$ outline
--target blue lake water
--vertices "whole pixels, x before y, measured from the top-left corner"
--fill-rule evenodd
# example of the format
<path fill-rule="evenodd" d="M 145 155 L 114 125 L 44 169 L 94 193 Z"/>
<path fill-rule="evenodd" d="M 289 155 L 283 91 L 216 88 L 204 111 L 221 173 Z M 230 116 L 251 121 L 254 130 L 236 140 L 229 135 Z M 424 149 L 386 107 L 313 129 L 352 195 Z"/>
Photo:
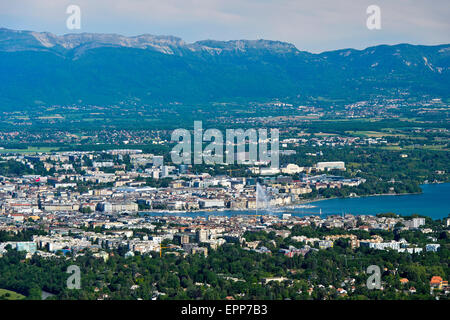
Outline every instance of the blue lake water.
<path fill-rule="evenodd" d="M 418 214 L 430 217 L 434 219 L 440 219 L 446 217 L 450 214 L 450 183 L 442 184 L 427 184 L 421 186 L 423 192 L 420 194 L 373 196 L 354 198 L 341 198 L 313 202 L 308 204 L 309 208 L 300 207 L 285 209 L 277 209 L 272 211 L 258 212 L 260 214 L 276 214 L 289 213 L 300 216 L 304 215 L 317 214 L 321 211 L 323 215 L 345 214 L 364 215 L 374 215 L 380 213 L 392 212 L 397 214 L 404 215 Z M 192 216 L 202 216 L 215 215 L 230 216 L 244 214 L 255 214 L 255 210 L 232 211 L 228 210 L 222 211 L 202 211 L 186 213 L 185 212 L 175 213 L 171 212 L 161 213 L 154 212 L 141 214 L 156 216 L 167 215 Z"/>
<path fill-rule="evenodd" d="M 368 214 L 372 215 L 380 213 L 393 212 L 397 214 L 405 215 L 418 214 L 430 217 L 434 219 L 440 219 L 446 217 L 450 214 L 450 182 L 443 184 L 427 184 L 421 186 L 423 192 L 419 194 L 376 196 L 324 200 L 311 203 L 315 208 L 296 209 L 295 212 L 306 213 L 317 213 L 320 209 L 325 215 L 346 213 L 353 214 Z"/>

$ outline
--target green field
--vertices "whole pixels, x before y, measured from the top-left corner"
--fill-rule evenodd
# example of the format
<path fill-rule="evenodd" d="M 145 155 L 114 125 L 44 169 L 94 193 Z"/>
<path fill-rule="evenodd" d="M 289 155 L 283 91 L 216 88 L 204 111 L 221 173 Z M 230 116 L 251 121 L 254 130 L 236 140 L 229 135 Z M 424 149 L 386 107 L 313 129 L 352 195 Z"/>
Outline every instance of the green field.
<path fill-rule="evenodd" d="M 448 151 L 450 150 L 445 147 L 448 145 L 421 145 L 419 146 L 405 146 L 404 149 L 418 149 L 418 148 L 426 150 L 441 151 Z"/>
<path fill-rule="evenodd" d="M 4 289 L 0 289 L 0 301 L 1 299 L 12 300 L 20 300 L 25 298 L 25 296 L 16 292 Z"/>
<path fill-rule="evenodd" d="M 420 140 L 426 140 L 426 137 L 417 136 L 413 136 L 405 134 L 399 133 L 386 132 L 383 130 L 381 131 L 345 131 L 345 133 L 357 136 L 362 136 L 375 138 L 390 137 L 396 137 L 405 139 Z"/>
<path fill-rule="evenodd" d="M 2 149 L 1 148 L 0 153 L 20 153 L 25 154 L 43 152 L 47 152 L 58 151 L 59 149 L 60 148 L 46 147 L 29 147 L 26 149 Z"/>

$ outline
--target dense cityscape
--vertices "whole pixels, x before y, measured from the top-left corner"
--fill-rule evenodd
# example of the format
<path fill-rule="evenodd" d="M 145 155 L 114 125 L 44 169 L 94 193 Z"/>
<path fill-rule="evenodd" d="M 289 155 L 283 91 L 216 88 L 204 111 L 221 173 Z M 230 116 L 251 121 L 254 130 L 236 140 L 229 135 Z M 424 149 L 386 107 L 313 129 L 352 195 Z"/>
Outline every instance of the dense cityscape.
<path fill-rule="evenodd" d="M 163 155 L 145 153 L 139 149 L 113 149 L 102 151 L 40 152 L 32 154 L 4 153 L 0 164 L 2 172 L 0 191 L 1 205 L 0 228 L 1 286 L 30 298 L 149 299 L 250 299 L 254 298 L 325 299 L 356 299 L 377 297 L 376 293 L 367 290 L 365 268 L 388 252 L 390 256 L 401 261 L 381 260 L 384 267 L 381 291 L 387 292 L 383 298 L 448 298 L 449 289 L 446 277 L 448 266 L 448 234 L 450 219 L 435 220 L 421 216 L 399 216 L 393 213 L 372 215 L 334 214 L 298 214 L 302 208 L 314 208 L 314 201 L 326 197 L 326 191 L 348 189 L 347 197 L 356 197 L 367 179 L 349 174 L 344 161 L 319 161 L 308 167 L 286 162 L 276 169 L 261 164 L 230 169 L 223 165 L 209 172 L 197 172 L 196 166 L 167 164 Z M 230 249 L 245 257 L 258 255 L 261 260 L 277 260 L 270 265 L 249 265 L 246 272 L 244 262 L 231 263 L 227 266 L 210 266 L 210 271 L 200 276 L 162 273 L 145 276 L 137 265 L 117 279 L 102 276 L 82 277 L 83 285 L 80 290 L 68 290 L 63 282 L 25 283 L 7 261 L 14 261 L 17 254 L 25 260 L 16 261 L 39 275 L 43 264 L 51 264 L 64 279 L 64 268 L 71 264 L 82 265 L 93 259 L 106 264 L 100 268 L 114 272 L 117 263 L 124 263 L 122 267 L 144 261 L 160 266 L 190 259 L 209 265 L 219 255 L 226 258 Z M 332 264 L 346 263 L 344 270 L 325 278 L 318 269 L 317 260 L 324 255 L 337 255 Z M 312 143 L 327 148 L 341 148 L 347 144 L 358 143 L 359 139 L 332 139 L 329 145 L 326 137 Z M 416 261 L 432 257 L 439 264 L 419 269 Z M 281 140 L 283 145 L 291 144 L 304 149 L 297 139 Z M 278 287 L 265 294 L 261 288 Z M 95 271 L 84 265 L 84 274 Z M 12 294 L 5 290 L 3 297 L 7 298 Z M 391 186 L 388 192 L 395 194 L 395 189 Z M 107 263 L 112 258 L 114 265 Z"/>
<path fill-rule="evenodd" d="M 100 0 L 46 1 L 26 0 L 0 3 L 0 301 L 2 319 L 10 314 L 26 316 L 90 318 L 142 316 L 170 319 L 297 319 L 311 315 L 319 318 L 418 317 L 419 311 L 438 316 L 450 299 L 450 30 L 448 1 L 390 0 L 368 1 L 236 0 Z"/>

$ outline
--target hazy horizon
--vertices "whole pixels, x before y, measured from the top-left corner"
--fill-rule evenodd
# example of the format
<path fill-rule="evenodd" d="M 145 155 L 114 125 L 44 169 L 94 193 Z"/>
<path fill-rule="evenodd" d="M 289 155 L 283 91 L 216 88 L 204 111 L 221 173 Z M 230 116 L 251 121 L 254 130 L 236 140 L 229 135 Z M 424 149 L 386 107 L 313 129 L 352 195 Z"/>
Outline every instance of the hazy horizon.
<path fill-rule="evenodd" d="M 430 3 L 422 0 L 378 1 L 361 0 L 357 3 L 347 0 L 337 2 L 323 1 L 310 2 L 298 0 L 265 0 L 261 1 L 247 0 L 231 0 L 227 1 L 215 0 L 171 0 L 163 1 L 151 0 L 147 1 L 135 0 L 99 0 L 94 2 L 86 0 L 71 1 L 31 0 L 23 0 L 12 3 L 0 3 L 0 18 L 4 27 L 11 29 L 53 33 L 59 35 L 70 33 L 108 33 L 132 36 L 143 34 L 176 36 L 189 43 L 207 39 L 223 41 L 264 39 L 293 43 L 299 50 L 317 53 L 327 51 L 351 48 L 359 50 L 376 45 L 385 44 L 390 45 L 404 43 L 426 45 L 450 44 L 450 23 L 448 18 L 450 11 L 447 1 L 439 0 Z M 66 28 L 67 7 L 73 4 L 81 8 L 81 30 L 70 30 Z M 369 15 L 365 12 L 369 5 L 379 5 L 381 12 L 381 30 L 369 30 L 365 24 Z"/>
<path fill-rule="evenodd" d="M 450 41 L 449 43 L 426 44 L 418 43 L 402 42 L 389 44 L 387 43 L 383 43 L 373 44 L 369 46 L 360 48 L 347 47 L 337 48 L 330 48 L 330 49 L 318 52 L 315 52 L 298 48 L 295 44 L 290 42 L 273 39 L 238 39 L 220 40 L 209 38 L 211 39 L 201 39 L 191 42 L 185 41 L 185 39 L 173 34 L 159 34 L 143 33 L 131 35 L 126 35 L 118 33 L 102 32 L 70 32 L 59 34 L 48 31 L 42 31 L 22 29 L 13 29 L 1 26 L 0 25 L 0 29 L 6 29 L 16 31 L 28 32 L 49 33 L 53 34 L 59 37 L 70 35 L 79 34 L 106 34 L 113 35 L 122 36 L 130 38 L 146 35 L 165 37 L 174 37 L 182 40 L 187 44 L 192 44 L 196 42 L 203 41 L 225 41 L 223 42 L 232 41 L 257 41 L 261 40 L 268 41 L 277 41 L 294 45 L 298 50 L 315 54 L 319 54 L 332 51 L 353 50 L 362 51 L 372 47 L 387 45 L 388 46 L 406 45 L 421 46 L 437 46 L 450 45 Z"/>

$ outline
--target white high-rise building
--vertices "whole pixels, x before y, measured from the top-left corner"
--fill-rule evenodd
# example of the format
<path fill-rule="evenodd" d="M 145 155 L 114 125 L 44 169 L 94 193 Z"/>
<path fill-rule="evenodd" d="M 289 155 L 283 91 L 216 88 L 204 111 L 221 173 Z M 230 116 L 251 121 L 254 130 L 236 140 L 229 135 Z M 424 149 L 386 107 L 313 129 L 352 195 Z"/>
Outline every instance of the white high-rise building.
<path fill-rule="evenodd" d="M 204 229 L 198 229 L 196 232 L 197 237 L 197 241 L 200 242 L 204 242 L 208 240 L 208 230 Z"/>
<path fill-rule="evenodd" d="M 169 167 L 167 166 L 162 166 L 161 169 L 161 177 L 163 178 L 168 176 L 169 174 Z"/>
<path fill-rule="evenodd" d="M 413 229 L 419 228 L 421 226 L 425 224 L 425 218 L 414 218 L 411 220 L 405 221 L 404 223 L 406 227 Z"/>

